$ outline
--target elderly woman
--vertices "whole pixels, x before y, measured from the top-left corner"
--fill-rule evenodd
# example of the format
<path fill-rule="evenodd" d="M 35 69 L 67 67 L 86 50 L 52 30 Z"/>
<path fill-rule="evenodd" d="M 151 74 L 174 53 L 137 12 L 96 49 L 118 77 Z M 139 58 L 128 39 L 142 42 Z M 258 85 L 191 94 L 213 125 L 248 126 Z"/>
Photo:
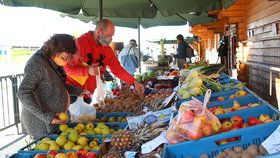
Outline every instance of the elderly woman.
<path fill-rule="evenodd" d="M 70 85 L 66 83 L 66 76 L 63 67 L 71 57 L 77 50 L 73 36 L 65 34 L 55 34 L 48 40 L 44 44 L 28 61 L 25 68 L 25 75 L 19 88 L 18 95 L 19 100 L 23 103 L 22 112 L 22 118 L 23 132 L 27 133 L 35 138 L 39 138 L 52 131 L 56 124 L 61 124 L 66 122 L 58 119 L 58 115 L 62 112 L 66 112 L 70 102 L 69 96 L 72 95 L 76 96 L 80 95 L 83 90 L 79 88 Z"/>

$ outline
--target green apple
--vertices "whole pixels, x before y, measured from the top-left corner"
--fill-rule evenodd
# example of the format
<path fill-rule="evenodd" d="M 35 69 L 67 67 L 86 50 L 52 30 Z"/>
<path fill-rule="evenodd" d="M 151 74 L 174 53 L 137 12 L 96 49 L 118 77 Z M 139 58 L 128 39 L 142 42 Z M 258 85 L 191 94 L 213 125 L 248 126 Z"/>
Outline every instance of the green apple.
<path fill-rule="evenodd" d="M 60 124 L 59 127 L 60 131 L 62 131 L 62 132 L 67 130 L 68 129 L 68 125 L 66 124 Z"/>
<path fill-rule="evenodd" d="M 63 135 L 59 135 L 61 136 L 57 137 L 56 142 L 59 146 L 63 146 L 67 141 L 67 138 Z"/>
<path fill-rule="evenodd" d="M 72 150 L 72 149 L 75 145 L 76 144 L 70 141 L 69 141 L 65 144 L 64 144 L 63 148 L 66 150 Z"/>
<path fill-rule="evenodd" d="M 69 134 L 68 139 L 68 140 L 73 142 L 73 143 L 77 142 L 77 141 L 79 138 L 79 134 L 77 132 L 73 132 Z"/>
<path fill-rule="evenodd" d="M 79 137 L 78 141 L 77 139 L 77 144 L 79 144 L 83 146 L 86 146 L 88 143 L 88 139 L 86 137 L 80 136 L 82 137 Z"/>

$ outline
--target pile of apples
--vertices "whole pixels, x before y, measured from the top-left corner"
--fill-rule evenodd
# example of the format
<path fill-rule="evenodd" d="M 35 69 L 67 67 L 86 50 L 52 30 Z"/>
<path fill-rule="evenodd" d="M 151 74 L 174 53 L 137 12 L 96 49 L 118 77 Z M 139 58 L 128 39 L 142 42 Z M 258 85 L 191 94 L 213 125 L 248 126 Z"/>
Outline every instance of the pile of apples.
<path fill-rule="evenodd" d="M 78 150 L 82 149 L 91 150 L 100 150 L 100 147 L 97 141 L 93 139 L 91 140 L 88 138 L 84 136 L 79 136 L 77 133 L 73 132 L 68 135 L 69 136 L 61 135 L 59 136 L 54 140 L 48 137 L 44 138 L 39 142 L 35 145 L 34 150 Z"/>
<path fill-rule="evenodd" d="M 45 154 L 36 154 L 34 158 L 97 158 L 97 154 L 94 152 L 89 152 L 86 150 L 82 149 L 75 152 L 61 153 L 60 153 L 54 150 L 51 150 L 49 151 Z"/>
<path fill-rule="evenodd" d="M 210 110 L 213 114 L 217 115 L 224 114 L 228 112 L 237 111 L 235 110 L 240 110 L 252 107 L 258 106 L 261 104 L 257 103 L 250 103 L 246 105 L 242 106 L 235 100 L 234 99 L 234 103 L 232 107 L 228 108 L 223 108 L 222 106 L 212 107 L 214 108 L 209 108 L 209 112 Z"/>
<path fill-rule="evenodd" d="M 230 118 L 231 119 L 220 120 L 222 124 L 221 129 L 220 128 L 219 132 L 224 132 L 232 130 L 234 130 L 247 127 L 248 126 L 252 126 L 264 123 L 272 122 L 273 120 L 269 115 L 265 114 L 262 114 L 258 117 L 250 117 L 248 118 L 246 124 L 244 121 L 242 117 L 238 115 L 236 115 Z"/>
<path fill-rule="evenodd" d="M 79 135 L 103 135 L 114 134 L 116 131 L 113 129 L 109 127 L 102 122 L 98 122 L 96 126 L 92 123 L 82 124 L 84 123 L 79 123 L 73 128 L 69 128 L 67 124 L 61 124 L 59 127 L 60 132 L 61 130 L 61 134 L 59 135 L 69 135 L 69 133 L 75 132 Z"/>
<path fill-rule="evenodd" d="M 248 93 L 244 90 L 240 90 L 238 91 L 234 94 L 230 95 L 228 99 L 231 99 L 243 96 L 246 96 L 247 94 Z M 223 101 L 227 99 L 224 97 L 219 97 L 218 96 L 217 101 Z"/>
<path fill-rule="evenodd" d="M 167 132 L 167 139 L 169 143 L 174 144 L 178 143 L 185 140 L 196 140 L 206 136 L 208 136 L 216 133 L 220 131 L 221 125 L 217 117 L 216 117 L 207 110 L 206 109 L 202 110 L 200 107 L 200 109 L 194 110 L 183 109 L 179 109 L 180 112 L 176 118 L 174 118 L 172 122 L 170 127 Z"/>

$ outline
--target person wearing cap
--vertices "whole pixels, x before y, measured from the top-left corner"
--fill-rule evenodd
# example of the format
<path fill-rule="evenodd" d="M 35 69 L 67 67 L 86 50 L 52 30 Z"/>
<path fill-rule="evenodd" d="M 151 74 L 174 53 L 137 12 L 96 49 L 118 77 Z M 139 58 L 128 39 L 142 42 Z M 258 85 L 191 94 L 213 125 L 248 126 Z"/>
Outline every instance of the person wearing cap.
<path fill-rule="evenodd" d="M 73 56 L 72 60 L 68 62 L 66 66 L 64 67 L 67 74 L 68 75 L 67 80 L 68 83 L 87 90 L 93 94 L 96 88 L 96 75 L 100 74 L 102 78 L 106 68 L 110 68 L 111 72 L 119 78 L 125 82 L 130 85 L 134 85 L 136 91 L 143 93 L 144 89 L 143 85 L 136 81 L 120 64 L 117 57 L 109 45 L 111 43 L 115 30 L 114 24 L 110 20 L 106 19 L 103 19 L 98 22 L 94 31 L 90 31 L 84 34 L 77 38 L 76 43 L 78 51 L 77 55 Z M 84 102 L 91 103 L 91 98 L 87 98 L 87 96 L 84 96 Z M 71 98 L 71 102 L 74 102 L 76 98 Z"/>
<path fill-rule="evenodd" d="M 139 48 L 138 50 L 136 40 L 132 39 L 131 39 L 127 45 L 123 48 L 119 54 L 119 59 L 124 68 L 131 74 L 133 75 L 136 71 L 136 70 L 139 66 Z"/>

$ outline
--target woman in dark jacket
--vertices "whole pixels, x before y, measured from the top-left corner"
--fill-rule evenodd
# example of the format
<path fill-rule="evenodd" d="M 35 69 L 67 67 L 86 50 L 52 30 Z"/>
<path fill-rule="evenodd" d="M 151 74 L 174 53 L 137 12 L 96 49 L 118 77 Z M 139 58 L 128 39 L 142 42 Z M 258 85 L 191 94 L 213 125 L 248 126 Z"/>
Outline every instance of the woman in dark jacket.
<path fill-rule="evenodd" d="M 81 94 L 82 89 L 70 85 L 66 83 L 66 76 L 63 67 L 71 57 L 77 50 L 73 36 L 65 34 L 54 34 L 49 40 L 45 42 L 41 49 L 40 49 L 31 57 L 27 63 L 24 71 L 25 75 L 19 88 L 18 97 L 22 104 L 22 115 L 23 132 L 26 132 L 34 138 L 39 138 L 45 135 L 54 129 L 55 124 L 61 124 L 66 122 L 59 120 L 57 116 L 62 112 L 66 112 L 70 101 L 69 96 L 73 95 L 77 96 Z"/>

